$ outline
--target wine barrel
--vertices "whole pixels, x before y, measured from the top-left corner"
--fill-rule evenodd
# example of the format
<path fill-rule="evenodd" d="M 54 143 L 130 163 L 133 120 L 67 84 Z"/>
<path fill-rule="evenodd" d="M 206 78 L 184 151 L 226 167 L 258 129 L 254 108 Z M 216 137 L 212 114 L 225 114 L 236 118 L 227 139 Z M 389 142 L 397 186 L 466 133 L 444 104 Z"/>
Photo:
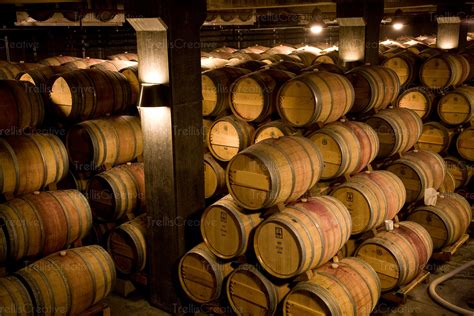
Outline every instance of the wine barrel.
<path fill-rule="evenodd" d="M 263 268 L 272 275 L 284 279 L 295 276 L 324 264 L 339 251 L 349 238 L 351 231 L 351 218 L 349 212 L 342 202 L 330 196 L 323 196 L 308 199 L 306 203 L 295 203 L 287 206 L 284 210 L 269 217 L 256 229 L 254 240 L 254 247 L 257 258 Z"/>
<path fill-rule="evenodd" d="M 281 60 L 283 61 L 274 62 L 264 68 L 275 70 L 278 70 L 290 72 L 296 74 L 300 74 L 305 67 L 306 66 L 299 61 L 291 61 Z"/>
<path fill-rule="evenodd" d="M 203 110 L 203 116 L 217 116 L 226 111 L 229 107 L 229 97 L 232 83 L 242 76 L 246 75 L 250 72 L 249 70 L 233 67 L 224 67 L 204 72 L 201 77 L 202 82 Z"/>
<path fill-rule="evenodd" d="M 422 65 L 421 65 L 419 77 L 422 84 L 432 89 L 444 89 L 450 86 L 458 86 L 465 80 L 463 72 L 463 63 L 455 54 L 441 53 L 426 59 Z"/>
<path fill-rule="evenodd" d="M 365 171 L 364 173 L 360 173 L 355 176 L 354 175 L 354 179 L 362 178 L 367 178 L 377 183 L 380 188 L 382 188 L 384 193 L 387 204 L 387 215 L 385 219 L 393 219 L 402 208 L 406 201 L 406 190 L 404 184 L 400 178 L 391 172 L 384 170 L 378 170 L 376 171 Z"/>
<path fill-rule="evenodd" d="M 211 154 L 207 153 L 204 156 L 204 196 L 206 199 L 209 198 L 216 197 L 226 192 L 227 187 L 225 181 L 225 172 L 224 168 L 220 166 L 218 162 L 213 158 Z"/>
<path fill-rule="evenodd" d="M 88 58 L 82 58 L 84 59 L 80 59 L 62 64 L 61 66 L 68 70 L 87 69 L 91 68 L 91 66 L 105 62 L 106 61 L 102 59 Z"/>
<path fill-rule="evenodd" d="M 258 60 L 245 60 L 235 59 L 235 62 L 229 62 L 229 66 L 237 67 L 242 69 L 246 69 L 253 72 L 258 70 L 264 66 L 267 65 L 266 63 Z"/>
<path fill-rule="evenodd" d="M 260 71 L 254 72 L 239 78 L 232 84 L 230 95 L 230 107 L 235 116 L 243 120 L 250 122 L 260 122 L 264 120 L 276 111 L 277 94 L 279 89 L 283 84 L 294 76 L 292 73 L 281 70 L 273 69 L 266 69 Z"/>
<path fill-rule="evenodd" d="M 201 70 L 204 71 L 212 70 L 220 68 L 222 68 L 230 63 L 230 61 L 226 59 L 224 59 L 209 57 L 211 58 L 201 58 Z"/>
<path fill-rule="evenodd" d="M 110 165 L 116 165 L 132 161 L 143 154 L 143 137 L 139 118 L 132 116 L 118 116 L 104 119 L 99 119 L 86 121 L 73 126 L 68 132 L 66 136 L 66 147 L 68 150 L 70 160 L 77 168 L 82 166 L 88 170 L 96 170 L 103 166 Z"/>
<path fill-rule="evenodd" d="M 386 109 L 379 112 L 366 120 L 366 123 L 372 127 L 377 132 L 380 143 L 380 148 L 377 157 L 380 158 L 385 158 L 393 155 L 397 153 L 402 153 L 408 150 L 414 146 L 418 140 L 421 134 L 423 126 L 422 122 L 418 115 L 412 110 L 401 108 L 395 109 Z"/>
<path fill-rule="evenodd" d="M 455 188 L 457 189 L 461 187 L 467 186 L 472 176 L 473 171 L 471 166 L 470 166 L 465 162 L 455 157 L 444 157 L 447 166 L 447 170 L 452 174 L 455 179 Z"/>
<path fill-rule="evenodd" d="M 361 158 L 359 163 L 357 167 L 355 168 L 354 173 L 360 172 L 370 164 L 376 157 L 380 148 L 378 136 L 374 129 L 367 124 L 362 122 L 350 121 L 345 121 L 342 123 L 352 130 L 355 134 L 359 142 L 361 149 Z"/>
<path fill-rule="evenodd" d="M 86 193 L 88 188 L 88 183 L 89 185 L 91 175 L 89 172 L 85 172 L 75 171 L 69 170 L 66 176 L 62 179 L 55 185 L 58 190 L 65 190 L 72 189 L 77 190 L 82 193 Z"/>
<path fill-rule="evenodd" d="M 123 69 L 137 65 L 137 62 L 126 60 L 108 60 L 110 61 L 103 60 L 103 61 L 99 63 L 95 63 L 95 64 L 90 66 L 90 68 L 95 69 L 113 71 L 117 72 L 121 72 Z"/>
<path fill-rule="evenodd" d="M 253 210 L 269 207 L 281 203 L 293 201 L 300 197 L 320 179 L 323 167 L 321 154 L 316 146 L 308 139 L 296 136 L 285 136 L 278 139 L 267 139 L 246 149 L 234 157 L 229 163 L 226 173 L 226 181 L 229 192 L 237 203 L 242 207 Z"/>
<path fill-rule="evenodd" d="M 138 65 L 133 66 L 127 67 L 119 71 L 126 77 L 130 85 L 131 93 L 131 97 L 130 104 L 134 104 L 133 105 L 137 104 L 139 94 L 140 90 L 140 83 L 138 75 Z"/>
<path fill-rule="evenodd" d="M 61 141 L 57 136 L 50 134 L 32 134 L 28 136 L 7 136 L 0 138 L 0 193 L 12 193 L 15 195 L 32 192 L 40 189 L 51 183 L 56 183 L 62 179 L 67 173 L 69 167 L 66 149 Z"/>
<path fill-rule="evenodd" d="M 44 59 L 40 60 L 39 63 L 47 66 L 59 66 L 68 62 L 69 62 L 81 59 L 80 58 L 71 56 L 54 56 L 56 57 L 51 57 Z"/>
<path fill-rule="evenodd" d="M 99 245 L 103 247 L 107 247 L 107 242 L 108 236 L 113 229 L 119 225 L 119 222 L 101 223 L 95 222 L 97 223 L 93 223 L 92 227 L 88 234 L 81 240 L 83 246 L 92 245 Z"/>
<path fill-rule="evenodd" d="M 308 137 L 320 150 L 323 160 L 323 169 L 321 177 L 322 180 L 326 180 L 336 178 L 346 174 L 353 174 L 360 165 L 362 158 L 361 146 L 357 136 L 353 130 L 348 126 L 339 122 L 334 122 L 308 135 Z"/>
<path fill-rule="evenodd" d="M 34 128 L 38 127 L 42 124 L 45 111 L 43 101 L 39 92 L 33 85 L 27 82 L 12 80 L 0 80 L 0 98 L 2 101 L 0 107 L 3 114 L 0 118 L 0 130 L 2 134 L 7 130 L 12 130 L 11 136 L 12 135 L 22 131 L 16 131 L 16 129 Z"/>
<path fill-rule="evenodd" d="M 57 315 L 61 314 L 78 315 L 107 296 L 113 289 L 116 277 L 114 264 L 109 254 L 99 246 L 87 246 L 59 252 L 39 260 L 13 274 L 23 282 L 33 298 L 38 315 Z"/>
<path fill-rule="evenodd" d="M 328 53 L 322 54 L 316 57 L 313 62 L 314 63 L 318 62 L 323 63 L 333 64 L 337 65 L 339 62 L 339 56 L 338 51 L 333 51 Z"/>
<path fill-rule="evenodd" d="M 118 60 L 133 61 L 138 62 L 138 55 L 135 53 L 130 53 L 126 52 L 124 53 L 116 54 L 105 57 L 110 60 Z"/>
<path fill-rule="evenodd" d="M 240 52 L 249 53 L 259 54 L 263 53 L 269 49 L 271 48 L 264 46 L 256 44 L 257 45 L 250 46 L 246 48 L 240 50 Z"/>
<path fill-rule="evenodd" d="M 208 152 L 209 150 L 207 143 L 208 133 L 209 135 L 209 130 L 213 123 L 213 121 L 207 119 L 203 119 L 202 121 L 203 125 L 203 131 L 202 129 L 203 138 L 203 142 L 204 152 Z"/>
<path fill-rule="evenodd" d="M 272 316 L 277 313 L 278 305 L 289 291 L 288 284 L 280 285 L 276 285 L 261 273 L 256 267 L 249 264 L 242 264 L 229 275 L 226 285 L 226 291 L 229 302 L 234 312 L 238 315 L 259 315 Z"/>
<path fill-rule="evenodd" d="M 111 20 L 116 16 L 118 8 L 118 4 L 116 0 L 97 0 L 91 3 L 91 4 L 94 14 L 95 17 L 99 20 L 103 22 L 107 22 Z"/>
<path fill-rule="evenodd" d="M 291 54 L 297 56 L 306 67 L 311 66 L 318 55 L 315 54 L 311 52 L 305 51 L 297 51 L 299 50 L 295 51 Z"/>
<path fill-rule="evenodd" d="M 201 233 L 204 241 L 211 252 L 218 257 L 224 259 L 231 259 L 245 254 L 249 248 L 251 239 L 251 235 L 256 226 L 261 222 L 260 213 L 252 213 L 238 206 L 231 196 L 227 195 L 211 205 L 205 210 L 201 218 Z"/>
<path fill-rule="evenodd" d="M 474 161 L 474 147 L 473 143 L 474 135 L 474 127 L 470 127 L 468 128 L 463 130 L 458 137 L 456 143 L 456 147 L 458 152 L 461 157 L 465 159 L 470 161 Z"/>
<path fill-rule="evenodd" d="M 264 52 L 266 54 L 279 54 L 288 55 L 292 53 L 295 49 L 294 47 L 288 45 L 280 44 L 269 49 Z"/>
<path fill-rule="evenodd" d="M 213 52 L 218 52 L 233 53 L 238 50 L 236 49 L 231 47 L 223 46 L 224 47 L 219 47 L 214 49 Z"/>
<path fill-rule="evenodd" d="M 419 149 L 426 150 L 441 154 L 446 152 L 450 146 L 453 135 L 453 130 L 449 129 L 445 126 L 437 122 L 428 122 L 423 125 L 423 130 L 421 135 L 416 145 Z"/>
<path fill-rule="evenodd" d="M 400 83 L 400 87 L 404 88 L 413 84 L 417 81 L 418 77 L 419 67 L 420 61 L 419 57 L 415 54 L 407 50 L 402 52 L 388 58 L 383 61 L 381 65 L 391 69 L 395 72 L 398 77 Z"/>
<path fill-rule="evenodd" d="M 95 69 L 82 69 L 61 74 L 57 78 L 53 80 L 50 96 L 51 101 L 59 114 L 63 117 L 71 121 L 77 121 L 90 119 L 109 114 L 125 112 L 131 106 L 131 90 L 130 85 L 126 77 L 117 72 L 107 71 L 103 71 Z"/>
<path fill-rule="evenodd" d="M 354 90 L 348 80 L 344 77 L 337 74 L 326 72 L 308 72 L 287 81 L 280 89 L 278 93 L 278 101 L 277 106 L 278 112 L 283 120 L 296 127 L 304 127 L 318 122 L 323 123 L 329 123 L 337 120 L 344 115 L 349 112 L 354 102 Z"/>
<path fill-rule="evenodd" d="M 443 184 L 440 186 L 439 191 L 441 193 L 452 193 L 455 191 L 456 187 L 456 180 L 452 174 L 451 172 L 447 171 L 445 177 Z"/>
<path fill-rule="evenodd" d="M 445 162 L 440 155 L 430 151 L 422 150 L 414 150 L 404 154 L 403 157 L 405 159 L 411 160 L 415 162 L 422 161 L 426 163 L 430 168 L 430 172 L 433 177 L 433 188 L 438 189 L 444 181 L 444 178 L 447 171 L 447 167 Z"/>
<path fill-rule="evenodd" d="M 391 290 L 408 283 L 414 279 L 423 269 L 431 256 L 433 249 L 433 244 L 429 233 L 419 224 L 409 221 L 399 222 L 393 231 L 381 231 L 374 237 L 366 240 L 362 244 L 356 251 L 356 256 L 362 259 L 372 266 L 377 273 L 380 279 L 382 292 Z"/>
<path fill-rule="evenodd" d="M 118 220 L 128 213 L 140 213 L 145 211 L 145 191 L 144 168 L 143 163 L 132 163 L 121 165 L 96 175 L 91 178 L 88 188 L 88 197 L 94 218 L 103 221 L 109 222 Z"/>
<path fill-rule="evenodd" d="M 143 214 L 138 217 L 117 227 L 109 233 L 107 241 L 107 249 L 115 264 L 116 270 L 126 275 L 135 272 L 140 272 L 145 268 L 146 262 L 146 248 L 147 222 L 147 214 Z"/>
<path fill-rule="evenodd" d="M 381 283 L 379 277 L 374 269 L 366 262 L 358 258 L 352 257 L 345 258 L 335 264 L 328 263 L 314 271 L 314 275 L 309 280 L 297 283 L 288 295 L 283 302 L 283 315 L 354 315 L 369 315 L 376 305 L 381 294 Z"/>
<path fill-rule="evenodd" d="M 24 258 L 29 258 L 41 255 L 47 255 L 62 249 L 71 243 L 84 237 L 90 229 L 92 224 L 92 216 L 88 201 L 78 190 L 66 190 L 64 191 L 53 191 L 24 195 L 20 198 L 16 198 L 0 205 L 0 218 L 7 233 L 8 255 L 9 260 L 16 262 Z"/>
<path fill-rule="evenodd" d="M 468 86 L 464 86 L 458 88 L 453 91 L 447 93 L 441 97 L 438 103 L 437 110 L 439 116 L 441 120 L 445 123 L 449 125 L 458 125 L 470 122 L 474 117 L 474 87 Z"/>
<path fill-rule="evenodd" d="M 208 303 L 216 300 L 221 296 L 221 292 L 224 280 L 233 270 L 230 263 L 225 263 L 214 255 L 206 246 L 203 242 L 186 253 L 182 258 L 179 264 L 179 278 L 182 289 L 191 300 L 200 303 Z"/>
<path fill-rule="evenodd" d="M 353 86 L 355 94 L 354 104 L 351 111 L 357 113 L 366 113 L 372 110 L 380 110 L 385 108 L 395 101 L 398 95 L 400 88 L 400 83 L 397 75 L 392 69 L 381 66 L 361 66 L 353 69 L 347 73 L 347 77 Z"/>
<path fill-rule="evenodd" d="M 319 71 L 323 71 L 335 73 L 340 75 L 344 75 L 344 71 L 342 67 L 338 66 L 338 65 L 321 62 L 315 62 L 310 66 L 302 70 L 303 72 L 306 71 L 315 71 L 315 70 Z"/>
<path fill-rule="evenodd" d="M 384 223 L 385 219 L 388 219 L 388 203 L 386 194 L 383 192 L 388 188 L 384 188 L 370 178 L 354 176 L 350 180 L 335 188 L 331 193 L 331 195 L 343 203 L 350 212 L 352 220 L 352 233 L 353 235 L 365 232 L 379 226 Z"/>
<path fill-rule="evenodd" d="M 260 142 L 266 139 L 273 138 L 279 138 L 283 136 L 290 136 L 301 135 L 300 131 L 285 123 L 280 120 L 272 121 L 259 126 L 257 130 L 255 131 L 254 138 L 253 142 L 256 143 Z"/>
<path fill-rule="evenodd" d="M 230 160 L 241 151 L 250 146 L 253 138 L 254 128 L 246 122 L 236 118 L 233 116 L 225 116 L 215 121 L 209 129 L 207 140 L 209 150 L 215 158 L 221 161 L 228 161 Z"/>
<path fill-rule="evenodd" d="M 27 289 L 19 279 L 13 276 L 9 276 L 0 278 L 0 306 L 3 316 L 24 316 L 33 315 L 34 308 L 33 306 L 33 302 Z"/>
<path fill-rule="evenodd" d="M 0 79 L 4 79 L 9 80 L 15 79 L 18 75 L 20 73 L 26 71 L 36 70 L 45 67 L 45 66 L 41 64 L 25 63 L 10 63 L 6 62 L 5 64 L 0 64 Z"/>
<path fill-rule="evenodd" d="M 472 218 L 472 214 L 470 204 L 461 195 L 454 193 L 451 194 L 448 193 L 438 196 L 435 206 L 420 206 L 410 212 L 406 220 L 418 223 L 426 229 L 430 235 L 433 242 L 433 246 L 434 250 L 439 250 L 456 242 L 466 233 Z"/>
<path fill-rule="evenodd" d="M 433 92 L 425 88 L 421 87 L 415 87 L 403 91 L 398 97 L 396 103 L 396 107 L 401 108 L 407 108 L 413 110 L 423 120 L 428 119 L 431 113 L 435 100 L 435 96 Z"/>

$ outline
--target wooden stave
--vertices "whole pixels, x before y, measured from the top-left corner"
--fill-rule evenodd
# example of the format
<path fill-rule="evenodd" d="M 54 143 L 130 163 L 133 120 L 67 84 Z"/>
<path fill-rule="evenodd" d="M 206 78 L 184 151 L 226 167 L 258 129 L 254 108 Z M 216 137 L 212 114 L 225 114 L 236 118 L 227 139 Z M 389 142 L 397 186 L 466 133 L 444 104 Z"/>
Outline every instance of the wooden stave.
<path fill-rule="evenodd" d="M 120 74 L 121 72 L 127 79 L 130 85 L 131 93 L 131 98 L 130 103 L 135 105 L 137 103 L 140 90 L 140 83 L 138 75 L 138 65 L 134 65 L 136 66 L 131 66 L 120 70 Z"/>
<path fill-rule="evenodd" d="M 429 118 L 431 113 L 435 106 L 434 105 L 435 100 L 436 96 L 435 95 L 432 91 L 428 89 L 424 89 L 421 87 L 417 87 L 413 88 L 407 89 L 400 93 L 395 103 L 396 107 L 402 108 L 401 103 L 407 96 L 409 94 L 413 92 L 418 92 L 422 94 L 425 98 L 428 106 L 424 114 L 420 115 L 417 110 L 416 112 L 424 122 L 426 120 Z"/>
<path fill-rule="evenodd" d="M 362 156 L 359 164 L 352 173 L 354 174 L 359 173 L 369 165 L 376 157 L 378 153 L 379 149 L 379 141 L 376 131 L 367 124 L 362 122 L 352 121 L 346 121 L 342 123 L 349 127 L 355 134 L 360 143 Z M 369 150 L 367 153 L 367 147 Z"/>
<path fill-rule="evenodd" d="M 454 177 L 451 173 L 452 172 L 447 171 L 445 177 L 443 184 L 440 186 L 439 191 L 441 193 L 454 193 L 456 185 L 456 181 Z"/>
<path fill-rule="evenodd" d="M 438 190 L 441 185 L 444 181 L 444 178 L 447 171 L 446 163 L 441 156 L 437 154 L 430 151 L 419 150 L 416 150 L 405 153 L 403 157 L 407 159 L 413 159 L 413 161 L 421 160 L 425 161 L 430 168 L 430 172 L 433 176 L 434 181 L 433 186 L 434 189 Z"/>

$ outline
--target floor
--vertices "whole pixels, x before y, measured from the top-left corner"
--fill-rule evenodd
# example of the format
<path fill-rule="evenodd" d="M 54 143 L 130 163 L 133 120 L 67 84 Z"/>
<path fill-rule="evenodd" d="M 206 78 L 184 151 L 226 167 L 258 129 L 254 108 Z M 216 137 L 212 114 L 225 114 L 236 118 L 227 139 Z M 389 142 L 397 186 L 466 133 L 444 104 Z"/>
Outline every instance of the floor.
<path fill-rule="evenodd" d="M 421 315 L 440 316 L 457 315 L 434 302 L 430 297 L 427 290 L 428 284 L 422 283 L 413 290 L 410 294 L 406 304 L 397 306 L 391 306 L 386 303 L 382 302 L 375 308 L 374 315 L 395 315 L 399 316 L 406 315 Z M 464 271 L 437 287 L 437 291 L 439 295 L 451 302 L 466 308 L 474 309 L 474 266 L 469 269 Z M 128 299 L 124 299 L 114 294 L 107 298 L 107 302 L 111 308 L 112 312 L 112 316 L 118 315 L 137 316 L 158 316 L 171 315 L 167 313 L 152 307 L 138 294 L 131 295 Z M 465 263 L 474 259 L 474 239 L 471 238 L 467 243 L 460 248 L 451 261 L 443 264 L 430 263 L 427 268 L 435 271 L 429 276 L 432 280 L 444 273 L 448 272 Z"/>

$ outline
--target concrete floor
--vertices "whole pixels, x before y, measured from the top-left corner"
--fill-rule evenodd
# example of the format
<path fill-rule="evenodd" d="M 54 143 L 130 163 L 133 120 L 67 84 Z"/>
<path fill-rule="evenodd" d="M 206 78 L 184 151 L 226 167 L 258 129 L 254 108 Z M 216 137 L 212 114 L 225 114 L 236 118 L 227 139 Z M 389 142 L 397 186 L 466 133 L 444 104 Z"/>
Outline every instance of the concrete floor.
<path fill-rule="evenodd" d="M 374 315 L 398 315 L 396 316 L 415 315 L 445 316 L 457 314 L 442 307 L 434 302 L 430 297 L 428 293 L 428 283 L 424 284 L 422 283 L 415 288 L 410 294 L 406 304 L 398 306 L 391 306 L 382 301 L 374 310 Z M 470 308 L 474 310 L 474 267 L 462 272 L 444 283 L 437 288 L 438 294 L 449 301 L 465 308 Z M 112 316 L 158 316 L 171 315 L 167 313 L 150 306 L 147 301 L 142 298 L 139 293 L 137 293 L 126 299 L 114 294 L 108 297 L 106 301 L 111 308 Z M 466 244 L 461 247 L 452 260 L 444 264 L 430 263 L 427 270 L 434 270 L 430 277 L 432 280 L 444 273 L 448 272 L 465 263 L 474 259 L 474 239 L 471 238 Z"/>

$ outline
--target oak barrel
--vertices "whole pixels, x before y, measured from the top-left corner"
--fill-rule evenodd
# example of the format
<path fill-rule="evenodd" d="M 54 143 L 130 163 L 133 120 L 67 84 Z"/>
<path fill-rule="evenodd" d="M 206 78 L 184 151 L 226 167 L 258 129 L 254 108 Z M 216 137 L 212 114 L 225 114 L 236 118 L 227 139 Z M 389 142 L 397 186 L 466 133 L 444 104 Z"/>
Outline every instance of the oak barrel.
<path fill-rule="evenodd" d="M 446 53 L 442 53 L 431 57 L 424 61 L 424 62 L 421 66 L 419 75 L 421 83 L 426 86 L 433 89 L 443 89 L 452 86 L 459 86 L 465 79 L 463 72 L 463 62 L 454 54 Z"/>
<path fill-rule="evenodd" d="M 285 136 L 278 139 L 268 139 L 260 142 L 248 148 L 237 155 L 229 162 L 226 173 L 226 181 L 229 192 L 237 203 L 246 209 L 255 210 L 272 206 L 281 203 L 293 201 L 300 197 L 320 179 L 323 167 L 321 155 L 318 148 L 308 139 L 296 136 Z"/>
<path fill-rule="evenodd" d="M 110 232 L 107 239 L 107 249 L 115 264 L 116 269 L 123 274 L 130 274 L 134 272 L 140 272 L 145 268 L 147 255 L 146 247 L 147 225 L 148 227 L 147 214 L 142 214 L 131 221 L 121 224 Z"/>
<path fill-rule="evenodd" d="M 288 124 L 287 124 L 280 120 L 276 120 L 278 121 L 273 121 L 260 125 L 255 132 L 253 143 L 257 143 L 266 139 L 273 138 L 279 138 L 283 136 L 290 136 L 301 135 L 301 131 L 300 131 Z"/>
<path fill-rule="evenodd" d="M 118 60 L 133 61 L 138 62 L 138 55 L 135 53 L 130 53 L 126 52 L 124 53 L 116 54 L 108 56 L 107 55 L 107 59 L 112 60 Z"/>
<path fill-rule="evenodd" d="M 350 237 L 352 224 L 350 214 L 344 204 L 335 198 L 327 196 L 310 198 L 305 202 L 301 202 L 288 205 L 284 210 L 269 217 L 256 229 L 254 240 L 254 247 L 257 258 L 262 267 L 273 276 L 284 279 L 292 277 L 324 264 L 340 250 Z"/>
<path fill-rule="evenodd" d="M 474 87 L 470 86 L 463 86 L 447 93 L 439 99 L 437 110 L 439 116 L 441 120 L 445 123 L 449 125 L 458 125 L 470 122 L 474 117 Z"/>
<path fill-rule="evenodd" d="M 355 134 L 359 142 L 361 149 L 361 158 L 359 163 L 357 167 L 355 168 L 354 173 L 360 172 L 368 166 L 376 157 L 379 151 L 380 144 L 378 136 L 375 130 L 367 124 L 362 122 L 352 121 L 346 121 L 342 123 L 350 128 Z"/>
<path fill-rule="evenodd" d="M 54 56 L 56 57 L 51 57 L 44 59 L 40 60 L 39 63 L 48 66 L 59 66 L 68 62 L 69 62 L 81 59 L 80 58 L 71 56 Z"/>
<path fill-rule="evenodd" d="M 237 315 L 258 315 L 271 316 L 277 313 L 279 303 L 285 296 L 289 292 L 289 288 L 287 284 L 277 285 L 271 281 L 254 266 L 249 264 L 242 264 L 229 275 L 226 285 L 226 289 L 227 297 L 232 308 Z"/>
<path fill-rule="evenodd" d="M 441 154 L 447 151 L 451 143 L 454 134 L 452 129 L 450 129 L 442 124 L 437 122 L 428 122 L 423 125 L 423 129 L 421 134 L 416 145 L 419 149 L 426 150 Z"/>
<path fill-rule="evenodd" d="M 404 51 L 399 53 L 385 59 L 381 64 L 383 66 L 391 69 L 395 72 L 398 77 L 400 83 L 400 87 L 403 88 L 409 86 L 413 84 L 417 81 L 418 77 L 419 67 L 420 63 L 420 59 L 417 55 L 407 50 Z"/>
<path fill-rule="evenodd" d="M 439 191 L 441 193 L 452 193 L 455 191 L 456 187 L 456 180 L 450 171 L 447 171 L 442 185 L 440 186 Z"/>
<path fill-rule="evenodd" d="M 133 213 L 138 214 L 145 211 L 145 185 L 144 168 L 143 163 L 130 163 L 121 165 L 96 175 L 91 178 L 88 188 L 88 197 L 94 217 L 99 220 L 109 222 L 118 220 L 128 213 Z"/>
<path fill-rule="evenodd" d="M 260 122 L 264 120 L 276 111 L 277 95 L 279 89 L 285 82 L 294 77 L 293 73 L 276 69 L 266 69 L 254 72 L 239 78 L 231 85 L 230 102 L 230 107 L 235 116 L 243 120 L 250 122 Z"/>
<path fill-rule="evenodd" d="M 86 121 L 73 126 L 68 132 L 66 138 L 66 147 L 68 150 L 70 160 L 77 168 L 81 166 L 90 170 L 95 170 L 107 165 L 116 165 L 132 161 L 143 154 L 143 135 L 141 129 L 140 118 L 132 116 L 118 116 L 103 119 L 99 119 Z"/>
<path fill-rule="evenodd" d="M 462 187 L 467 186 L 472 176 L 473 172 L 473 168 L 467 163 L 455 157 L 450 156 L 443 159 L 446 161 L 447 169 L 453 176 L 455 179 L 455 183 L 456 189 Z"/>
<path fill-rule="evenodd" d="M 224 279 L 231 273 L 233 269 L 230 264 L 223 261 L 215 256 L 207 247 L 204 243 L 200 243 L 184 255 L 180 261 L 179 266 L 179 278 L 182 289 L 191 300 L 200 303 L 207 303 L 217 300 L 221 295 L 222 288 L 224 284 Z"/>
<path fill-rule="evenodd" d="M 204 72 L 201 77 L 202 85 L 202 93 L 203 99 L 202 103 L 203 109 L 203 116 L 217 116 L 226 111 L 229 107 L 229 98 L 232 83 L 240 77 L 249 73 L 250 71 L 245 69 L 234 67 L 224 67 Z"/>
<path fill-rule="evenodd" d="M 131 93 L 131 98 L 130 103 L 134 105 L 137 104 L 140 88 L 140 82 L 138 76 L 138 66 L 137 65 L 124 68 L 119 72 L 126 77 L 130 85 Z"/>
<path fill-rule="evenodd" d="M 91 68 L 95 69 L 112 71 L 116 71 L 120 72 L 124 69 L 129 67 L 136 66 L 137 62 L 125 60 L 113 60 L 105 61 L 91 65 Z"/>
<path fill-rule="evenodd" d="M 426 229 L 432 238 L 434 250 L 439 250 L 456 242 L 466 233 L 472 218 L 472 214 L 470 205 L 466 199 L 457 193 L 445 193 L 438 196 L 435 206 L 420 206 L 410 212 L 406 220 L 418 223 Z"/>
<path fill-rule="evenodd" d="M 230 160 L 241 151 L 250 146 L 253 138 L 254 130 L 253 126 L 244 121 L 233 116 L 225 116 L 215 121 L 211 126 L 208 133 L 207 138 L 208 147 L 212 155 L 217 159 L 221 161 L 228 161 Z"/>
<path fill-rule="evenodd" d="M 333 264 L 329 263 L 315 270 L 313 276 L 307 281 L 298 282 L 285 299 L 283 303 L 283 315 L 332 315 L 336 316 L 363 315 L 369 315 L 375 307 L 381 294 L 381 282 L 375 270 L 368 263 L 358 258 L 350 257 Z"/>
<path fill-rule="evenodd" d="M 423 120 L 428 119 L 434 106 L 435 94 L 431 91 L 423 87 L 416 87 L 414 88 L 406 89 L 399 95 L 396 101 L 396 107 L 403 108 L 407 108 L 413 110 Z"/>
<path fill-rule="evenodd" d="M 422 161 L 426 163 L 430 168 L 430 172 L 433 178 L 433 188 L 438 189 L 444 181 L 444 178 L 447 171 L 447 167 L 445 162 L 440 155 L 430 151 L 422 150 L 414 150 L 404 154 L 403 158 L 417 162 Z"/>
<path fill-rule="evenodd" d="M 43 68 L 45 66 L 40 64 L 24 63 L 12 63 L 8 62 L 2 63 L 0 60 L 0 79 L 16 79 L 19 73 L 26 71 L 29 71 Z"/>
<path fill-rule="evenodd" d="M 51 183 L 57 183 L 67 174 L 69 166 L 66 149 L 62 142 L 57 136 L 50 134 L 32 134 L 27 136 L 7 136 L 0 138 L 0 192 L 5 193 L 12 193 L 15 195 L 32 192 L 40 189 Z"/>
<path fill-rule="evenodd" d="M 318 123 L 328 123 L 333 122 L 349 112 L 354 102 L 354 90 L 350 82 L 343 76 L 333 73 L 321 71 L 322 72 L 308 72 L 287 81 L 279 90 L 277 106 L 278 112 L 283 120 L 296 127 L 303 127 Z"/>
<path fill-rule="evenodd" d="M 53 191 L 24 195 L 0 205 L 0 219 L 3 223 L 7 237 L 8 260 L 16 262 L 24 258 L 31 258 L 40 255 L 47 255 L 62 249 L 71 243 L 85 237 L 92 225 L 92 214 L 87 199 L 78 190 L 65 190 L 63 191 Z"/>
<path fill-rule="evenodd" d="M 456 147 L 458 152 L 461 157 L 465 159 L 470 161 L 474 161 L 474 127 L 470 127 L 468 128 L 463 130 L 459 135 L 456 142 Z"/>
<path fill-rule="evenodd" d="M 206 199 L 209 198 L 216 197 L 226 192 L 227 189 L 225 179 L 225 171 L 223 167 L 214 159 L 210 153 L 206 153 L 204 156 L 204 196 Z"/>
<path fill-rule="evenodd" d="M 203 239 L 211 252 L 218 257 L 224 259 L 231 259 L 245 254 L 250 246 L 251 236 L 257 225 L 261 222 L 260 213 L 250 212 L 238 206 L 230 195 L 229 194 L 206 208 L 201 218 L 201 223 L 200 228 Z"/>
<path fill-rule="evenodd" d="M 313 63 L 319 62 L 321 63 L 336 64 L 336 66 L 339 62 L 339 56 L 338 51 L 332 51 L 318 56 L 314 59 Z"/>
<path fill-rule="evenodd" d="M 433 244 L 430 236 L 424 227 L 412 221 L 406 221 L 398 223 L 393 231 L 380 231 L 375 237 L 365 240 L 357 250 L 355 255 L 370 264 L 377 273 L 380 279 L 382 292 L 391 290 L 408 283 L 414 279 L 418 274 L 422 272 L 432 254 L 433 248 Z"/>
<path fill-rule="evenodd" d="M 33 315 L 34 309 L 33 302 L 27 289 L 19 279 L 13 276 L 9 276 L 0 278 L 0 305 L 1 311 L 3 316 L 22 316 Z"/>

